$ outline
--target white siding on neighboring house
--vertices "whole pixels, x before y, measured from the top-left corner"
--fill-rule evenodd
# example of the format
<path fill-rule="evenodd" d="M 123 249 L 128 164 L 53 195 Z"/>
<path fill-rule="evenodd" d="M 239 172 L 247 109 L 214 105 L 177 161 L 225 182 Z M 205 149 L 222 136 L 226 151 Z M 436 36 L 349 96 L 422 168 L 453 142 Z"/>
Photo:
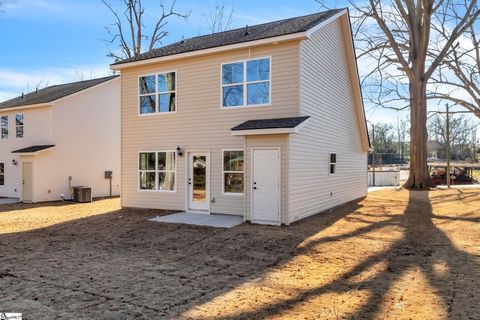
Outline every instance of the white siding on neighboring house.
<path fill-rule="evenodd" d="M 277 117 L 289 117 L 298 115 L 298 79 L 299 57 L 298 42 L 286 43 L 233 51 L 126 69 L 122 71 L 122 206 L 133 207 L 185 210 L 187 205 L 186 184 L 187 152 L 191 150 L 196 151 L 210 151 L 210 183 L 211 189 L 210 196 L 216 200 L 211 205 L 211 212 L 216 213 L 244 215 L 245 196 L 222 195 L 222 149 L 245 149 L 245 137 L 231 136 L 231 128 L 247 120 Z M 271 56 L 272 106 L 236 108 L 221 110 L 221 64 L 252 58 Z M 185 154 L 177 159 L 176 192 L 167 192 L 138 191 L 138 151 L 154 151 L 175 150 L 179 145 Z M 177 113 L 138 116 L 138 76 L 160 72 L 176 70 L 177 82 Z"/>
<path fill-rule="evenodd" d="M 44 145 L 53 144 L 52 133 L 52 107 L 40 107 L 27 109 L 8 111 L 4 111 L 0 110 L 0 116 L 8 116 L 9 120 L 9 135 L 8 139 L 0 139 L 0 163 L 5 163 L 5 186 L 0 186 L 0 197 L 6 197 L 21 198 L 21 163 L 20 158 L 17 154 L 12 154 L 12 151 L 28 147 L 34 145 Z M 15 117 L 17 113 L 24 113 L 24 137 L 20 139 L 16 139 Z M 12 165 L 12 160 L 17 162 L 16 166 Z"/>
<path fill-rule="evenodd" d="M 35 157 L 34 164 L 34 197 L 35 201 L 59 200 L 62 193 L 66 198 L 70 198 L 69 182 L 68 177 L 72 177 L 71 186 L 77 186 L 82 185 L 91 186 L 94 197 L 109 196 L 109 180 L 104 178 L 104 171 L 113 171 L 112 193 L 117 196 L 120 192 L 120 79 L 115 79 L 85 90 L 67 97 L 56 103 L 52 110 L 52 143 L 55 147 Z"/>
<path fill-rule="evenodd" d="M 32 162 L 32 201 L 37 202 L 55 200 L 60 200 L 62 195 L 70 199 L 69 176 L 72 177 L 71 185 L 85 185 L 93 187 L 93 197 L 108 196 L 110 192 L 109 181 L 104 178 L 104 171 L 113 171 L 112 193 L 117 196 L 120 192 L 120 79 L 115 79 L 68 96 L 46 107 L 25 107 L 17 110 L 7 111 L 0 111 L 0 116 L 9 115 L 9 139 L 0 140 L 0 163 L 5 163 L 5 186 L 0 187 L 0 196 L 22 198 L 22 163 L 27 162 Z M 12 151 L 39 145 L 56 145 L 36 155 L 24 155 L 12 154 Z M 24 137 L 20 139 L 16 138 L 15 117 L 17 113 L 24 113 Z M 17 162 L 16 166 L 12 165 L 12 160 Z"/>
<path fill-rule="evenodd" d="M 365 125 L 359 117 L 356 110 L 352 79 L 356 74 L 355 64 L 348 59 L 346 52 L 350 43 L 350 36 L 346 22 L 342 31 L 342 20 L 347 18 L 344 16 L 318 30 L 307 40 L 303 40 L 300 48 L 301 56 L 300 106 L 302 116 L 310 115 L 309 123 L 298 133 L 290 136 L 289 153 L 290 164 L 289 177 L 289 218 L 291 222 L 322 211 L 365 196 L 367 191 L 367 153 L 362 138 L 361 126 Z M 336 174 L 330 176 L 329 157 L 332 152 L 337 154 Z"/>

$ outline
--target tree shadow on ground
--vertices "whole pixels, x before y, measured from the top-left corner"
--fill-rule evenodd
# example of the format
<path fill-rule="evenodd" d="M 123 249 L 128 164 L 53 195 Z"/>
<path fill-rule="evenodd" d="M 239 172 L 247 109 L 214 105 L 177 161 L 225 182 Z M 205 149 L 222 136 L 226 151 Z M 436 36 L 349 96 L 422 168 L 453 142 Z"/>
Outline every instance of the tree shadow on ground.
<path fill-rule="evenodd" d="M 403 215 L 385 215 L 386 219 L 380 222 L 370 224 L 347 234 L 325 237 L 310 242 L 301 250 L 307 252 L 322 244 L 332 241 L 342 241 L 356 237 L 366 236 L 370 232 L 390 226 L 397 226 L 403 228 L 403 236 L 388 247 L 359 263 L 353 268 L 324 285 L 301 291 L 293 297 L 245 312 L 217 317 L 214 319 L 258 319 L 278 315 L 314 298 L 330 293 L 347 294 L 353 288 L 368 291 L 368 299 L 356 310 L 352 310 L 344 317 L 348 319 L 371 319 L 379 317 L 385 305 L 387 295 L 394 287 L 396 283 L 410 271 L 416 270 L 416 275 L 410 282 L 420 281 L 421 276 L 426 280 L 439 301 L 439 306 L 424 306 L 446 318 L 469 319 L 478 316 L 477 303 L 471 299 L 479 298 L 473 292 L 478 291 L 480 272 L 480 266 L 475 256 L 458 248 L 437 225 L 443 220 L 453 220 L 471 223 L 480 223 L 480 217 L 455 217 L 433 214 L 429 192 L 413 191 L 409 193 L 409 202 Z M 356 278 L 380 262 L 386 265 L 372 277 L 358 282 Z M 453 196 L 446 200 L 459 200 L 458 196 Z M 409 314 L 407 305 L 407 315 L 414 318 L 415 314 Z M 442 201 L 440 197 L 431 201 Z M 356 221 L 368 222 L 360 218 Z"/>
<path fill-rule="evenodd" d="M 19 310 L 32 317 L 41 314 L 67 320 L 79 312 L 87 318 L 113 319 L 118 318 L 179 318 L 186 311 L 223 295 L 281 268 L 297 257 L 308 254 L 324 244 L 369 237 L 373 233 L 393 226 L 403 232 L 385 249 L 367 257 L 350 269 L 322 285 L 297 291 L 293 297 L 233 314 L 217 314 L 211 319 L 257 319 L 277 316 L 313 298 L 332 292 L 342 294 L 349 292 L 354 288 L 368 291 L 368 297 L 359 308 L 348 313 L 349 319 L 374 318 L 379 315 L 386 295 L 409 270 L 417 267 L 441 301 L 440 309 L 451 318 L 462 319 L 475 316 L 476 305 L 466 297 L 455 295 L 479 288 L 478 264 L 473 256 L 457 247 L 439 227 L 440 221 L 461 221 L 465 223 L 479 223 L 480 217 L 463 216 L 433 215 L 431 203 L 441 202 L 444 197 L 430 200 L 427 192 L 411 192 L 409 202 L 403 214 L 387 214 L 391 208 L 404 207 L 404 202 L 393 199 L 368 199 L 370 206 L 379 207 L 383 213 L 370 213 L 362 208 L 362 202 L 354 203 L 329 213 L 313 216 L 287 228 L 243 225 L 230 229 L 223 229 L 149 222 L 148 218 L 165 213 L 149 210 L 123 209 L 26 232 L 0 235 L 0 287 L 11 289 L 0 299 L 0 307 Z M 360 223 L 361 227 L 349 232 L 329 232 L 325 237 L 321 232 L 336 227 L 342 219 L 347 223 Z M 385 267 L 367 279 L 359 281 L 357 277 L 379 263 L 384 263 Z M 451 201 L 462 201 L 468 194 L 446 197 Z M 438 264 L 443 266 L 443 271 L 437 269 Z M 372 217 L 381 219 L 372 223 Z"/>
<path fill-rule="evenodd" d="M 0 297 L 0 306 L 21 312 L 26 316 L 33 317 L 39 314 L 67 319 L 80 311 L 84 317 L 105 319 L 124 318 L 150 319 L 155 318 L 171 318 L 189 308 L 207 300 L 212 296 L 219 296 L 280 264 L 296 253 L 297 246 L 305 239 L 331 226 L 359 208 L 359 203 L 353 203 L 328 215 L 312 217 L 300 225 L 304 230 L 244 224 L 231 229 L 224 229 L 152 222 L 147 219 L 170 212 L 156 210 L 122 209 L 79 219 L 74 219 L 53 225 L 22 232 L 0 234 L 0 287 L 10 288 L 8 293 Z M 17 210 L 37 208 L 51 210 L 75 210 L 61 203 L 12 206 Z"/>

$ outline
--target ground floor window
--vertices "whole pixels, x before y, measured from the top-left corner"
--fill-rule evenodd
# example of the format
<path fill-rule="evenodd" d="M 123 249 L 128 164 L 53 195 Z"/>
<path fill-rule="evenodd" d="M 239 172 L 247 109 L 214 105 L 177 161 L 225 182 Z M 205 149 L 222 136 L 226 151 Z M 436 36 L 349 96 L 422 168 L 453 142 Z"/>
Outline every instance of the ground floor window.
<path fill-rule="evenodd" d="M 336 168 L 337 160 L 336 153 L 330 153 L 330 175 L 334 175 L 336 172 Z"/>
<path fill-rule="evenodd" d="M 175 185 L 176 167 L 176 155 L 174 151 L 169 151 L 165 152 L 143 152 L 139 153 L 139 190 L 165 191 L 175 191 L 176 183 Z"/>
<path fill-rule="evenodd" d="M 4 186 L 5 184 L 5 168 L 4 163 L 0 163 L 0 186 Z"/>
<path fill-rule="evenodd" d="M 244 193 L 244 150 L 223 150 L 223 192 L 227 194 L 230 193 L 236 194 L 240 194 Z"/>

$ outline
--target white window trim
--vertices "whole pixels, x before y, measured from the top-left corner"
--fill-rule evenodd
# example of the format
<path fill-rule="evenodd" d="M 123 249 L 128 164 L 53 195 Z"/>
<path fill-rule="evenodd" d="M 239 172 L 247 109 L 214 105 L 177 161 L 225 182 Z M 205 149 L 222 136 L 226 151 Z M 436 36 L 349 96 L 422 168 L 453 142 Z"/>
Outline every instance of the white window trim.
<path fill-rule="evenodd" d="M 1 162 L 0 163 L 0 164 L 4 164 L 3 165 L 4 172 L 2 173 L 0 173 L 0 176 L 3 176 L 3 182 L 4 180 L 3 184 L 0 184 L 0 188 L 5 188 L 6 184 L 5 175 L 6 177 L 6 168 L 5 163 Z"/>
<path fill-rule="evenodd" d="M 0 140 L 7 140 L 9 138 L 10 134 L 9 130 L 10 120 L 8 115 L 3 115 L 5 116 L 0 116 Z M 6 128 L 7 132 L 7 136 L 5 139 L 3 136 L 3 131 L 2 133 L 4 126 L 3 128 L 3 123 L 2 118 L 6 118 L 7 120 L 7 124 Z"/>
<path fill-rule="evenodd" d="M 267 107 L 272 105 L 272 56 L 265 56 L 261 57 L 258 57 L 241 60 L 222 63 L 220 67 L 220 109 L 222 110 L 241 109 L 250 108 Z M 247 62 L 262 59 L 269 59 L 269 64 L 270 76 L 268 82 L 269 82 L 269 103 L 265 104 L 260 104 L 248 105 L 248 92 L 247 88 L 249 84 L 263 83 L 268 81 L 258 81 L 248 82 L 247 79 Z M 226 86 L 236 86 L 234 85 L 240 86 L 238 85 L 243 85 L 243 105 L 226 107 L 223 104 L 223 88 Z M 224 85 L 223 82 L 223 65 L 234 64 L 236 63 L 243 63 L 243 82 L 239 83 Z"/>
<path fill-rule="evenodd" d="M 20 112 L 15 114 L 15 135 L 16 139 L 23 139 L 25 135 L 25 130 L 24 132 L 25 126 L 25 114 Z M 17 121 L 16 120 L 17 115 L 20 115 L 21 113 L 23 120 L 23 124 L 21 125 L 17 125 Z M 20 127 L 22 127 L 22 137 L 18 137 L 18 133 L 17 129 Z"/>
<path fill-rule="evenodd" d="M 177 193 L 177 178 L 178 180 L 177 174 L 178 158 L 175 150 L 161 150 L 157 151 L 139 151 L 137 157 L 137 192 L 156 193 Z M 175 161 L 175 167 L 173 171 L 175 177 L 174 190 L 158 190 L 158 174 L 162 172 L 170 172 L 173 170 L 158 170 L 158 154 L 163 152 L 170 152 L 174 153 Z M 155 190 L 143 189 L 140 188 L 140 172 L 155 172 Z M 155 170 L 140 170 L 140 153 L 155 153 Z"/>
<path fill-rule="evenodd" d="M 222 149 L 222 160 L 221 164 L 222 168 L 222 195 L 227 196 L 244 196 L 246 183 L 245 176 L 246 172 L 245 171 L 245 164 L 246 166 L 245 159 L 245 151 L 246 150 L 238 148 L 240 149 Z M 226 151 L 242 151 L 244 156 L 244 170 L 242 171 L 225 171 L 224 168 L 224 156 Z M 242 193 L 225 192 L 225 173 L 243 173 L 244 185 L 244 189 Z"/>
<path fill-rule="evenodd" d="M 161 115 L 176 114 L 178 110 L 178 75 L 177 70 L 170 70 L 168 71 L 161 71 L 153 73 L 139 75 L 137 81 L 137 110 L 138 116 L 144 117 L 145 116 L 156 116 Z M 169 73 L 175 73 L 175 91 L 170 91 L 159 93 L 158 88 L 158 75 L 165 74 Z M 166 94 L 169 93 L 175 93 L 175 111 L 169 112 L 159 112 L 159 94 Z M 140 113 L 140 97 L 145 96 L 150 96 L 155 94 L 155 107 L 156 109 L 154 113 L 146 113 L 144 114 Z M 140 94 L 140 78 L 149 76 L 155 76 L 155 93 L 147 94 Z"/>
<path fill-rule="evenodd" d="M 329 162 L 328 171 L 330 176 L 334 176 L 337 172 L 337 165 L 338 161 L 337 156 L 339 155 L 335 152 L 330 152 L 329 155 Z M 334 154 L 335 154 L 336 161 L 334 162 L 335 163 L 331 162 L 331 155 Z M 331 173 L 331 165 L 334 165 L 334 173 Z"/>

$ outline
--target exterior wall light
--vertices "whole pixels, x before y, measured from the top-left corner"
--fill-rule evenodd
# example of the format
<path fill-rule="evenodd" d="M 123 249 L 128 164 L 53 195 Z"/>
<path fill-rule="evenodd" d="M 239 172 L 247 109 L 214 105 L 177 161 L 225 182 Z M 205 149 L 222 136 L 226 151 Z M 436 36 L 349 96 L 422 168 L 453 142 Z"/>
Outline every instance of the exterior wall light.
<path fill-rule="evenodd" d="M 180 157 L 183 155 L 182 148 L 181 150 L 180 146 L 177 146 L 176 152 L 179 157 Z"/>
<path fill-rule="evenodd" d="M 13 166 L 17 166 L 17 162 L 14 158 L 12 161 L 12 164 Z"/>

